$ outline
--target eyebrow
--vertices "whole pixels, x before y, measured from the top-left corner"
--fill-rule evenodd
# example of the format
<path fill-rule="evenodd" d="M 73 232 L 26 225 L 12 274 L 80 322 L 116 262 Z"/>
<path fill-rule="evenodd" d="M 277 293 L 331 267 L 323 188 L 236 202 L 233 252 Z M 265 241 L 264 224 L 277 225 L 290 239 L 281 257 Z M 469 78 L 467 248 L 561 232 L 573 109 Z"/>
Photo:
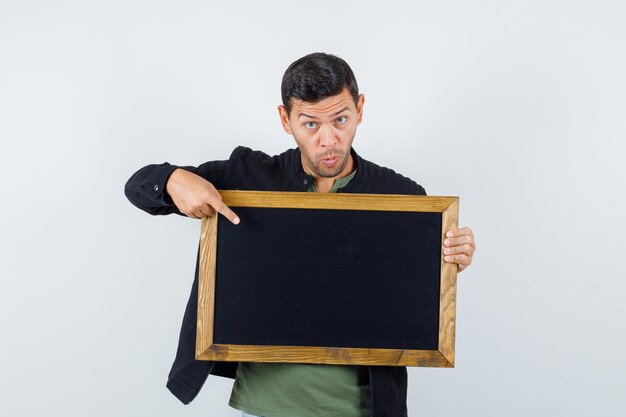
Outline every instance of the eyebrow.
<path fill-rule="evenodd" d="M 299 119 L 301 117 L 307 117 L 313 119 L 318 119 L 317 117 L 300 112 L 298 115 Z M 347 110 L 350 110 L 348 106 L 347 106 L 333 114 L 333 116 L 334 116 L 338 115 Z"/>

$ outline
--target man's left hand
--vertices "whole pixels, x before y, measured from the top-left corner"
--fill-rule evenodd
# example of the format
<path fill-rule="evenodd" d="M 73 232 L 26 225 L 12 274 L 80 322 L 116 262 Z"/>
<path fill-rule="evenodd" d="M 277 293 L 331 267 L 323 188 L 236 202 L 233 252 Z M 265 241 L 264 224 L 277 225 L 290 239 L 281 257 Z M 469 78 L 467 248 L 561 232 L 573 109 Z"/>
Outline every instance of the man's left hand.
<path fill-rule="evenodd" d="M 468 227 L 465 227 L 451 230 L 446 233 L 446 238 L 444 241 L 444 261 L 458 264 L 458 271 L 461 272 L 472 263 L 473 255 L 476 249 L 473 231 Z"/>

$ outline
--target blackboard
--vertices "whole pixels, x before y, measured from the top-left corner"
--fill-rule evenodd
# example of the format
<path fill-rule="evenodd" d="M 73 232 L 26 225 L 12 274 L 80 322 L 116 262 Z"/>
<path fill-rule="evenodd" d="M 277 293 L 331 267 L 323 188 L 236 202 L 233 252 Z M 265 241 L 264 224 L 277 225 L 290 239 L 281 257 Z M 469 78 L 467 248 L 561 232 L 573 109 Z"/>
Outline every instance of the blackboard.
<path fill-rule="evenodd" d="M 458 198 L 442 197 L 224 191 L 221 198 L 240 216 L 241 223 L 235 226 L 222 216 L 205 219 L 202 230 L 197 353 L 198 359 L 215 360 L 437 366 L 453 365 L 455 308 L 456 266 L 442 261 L 442 240 L 444 232 L 455 226 L 458 213 Z"/>

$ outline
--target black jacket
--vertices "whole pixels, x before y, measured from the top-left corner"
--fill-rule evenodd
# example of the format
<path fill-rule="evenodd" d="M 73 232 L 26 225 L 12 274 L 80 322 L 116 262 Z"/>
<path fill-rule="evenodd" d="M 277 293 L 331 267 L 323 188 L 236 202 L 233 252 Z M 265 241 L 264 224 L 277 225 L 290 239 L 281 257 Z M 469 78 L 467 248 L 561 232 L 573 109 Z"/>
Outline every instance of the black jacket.
<path fill-rule="evenodd" d="M 228 189 L 270 191 L 307 191 L 313 178 L 303 171 L 300 151 L 294 148 L 279 155 L 272 156 L 243 147 L 237 147 L 227 161 L 211 161 L 196 167 L 179 167 L 165 163 L 158 165 L 149 165 L 136 172 L 128 181 L 124 192 L 133 205 L 153 215 L 174 213 L 181 214 L 165 191 L 165 185 L 170 174 L 177 168 L 183 168 L 199 175 L 211 182 L 218 189 Z M 168 378 L 167 387 L 179 400 L 186 404 L 194 399 L 209 374 L 235 378 L 237 363 L 225 362 L 195 361 L 198 266 L 197 262 L 194 282 L 183 320 L 176 357 Z M 351 149 L 357 170 L 355 177 L 337 192 L 351 193 L 426 195 L 424 189 L 413 181 L 387 168 L 381 167 L 363 159 Z M 406 417 L 407 373 L 405 367 L 371 366 L 369 372 L 372 395 L 373 417 Z"/>

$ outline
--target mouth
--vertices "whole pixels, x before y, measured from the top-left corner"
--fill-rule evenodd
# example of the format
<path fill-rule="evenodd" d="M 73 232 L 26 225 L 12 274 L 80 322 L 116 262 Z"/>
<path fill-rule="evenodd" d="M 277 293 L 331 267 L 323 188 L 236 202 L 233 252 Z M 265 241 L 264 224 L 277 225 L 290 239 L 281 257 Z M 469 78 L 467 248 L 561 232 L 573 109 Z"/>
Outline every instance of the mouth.
<path fill-rule="evenodd" d="M 338 156 L 330 156 L 328 157 L 322 158 L 321 162 L 327 167 L 330 167 L 336 164 L 340 159 Z"/>

